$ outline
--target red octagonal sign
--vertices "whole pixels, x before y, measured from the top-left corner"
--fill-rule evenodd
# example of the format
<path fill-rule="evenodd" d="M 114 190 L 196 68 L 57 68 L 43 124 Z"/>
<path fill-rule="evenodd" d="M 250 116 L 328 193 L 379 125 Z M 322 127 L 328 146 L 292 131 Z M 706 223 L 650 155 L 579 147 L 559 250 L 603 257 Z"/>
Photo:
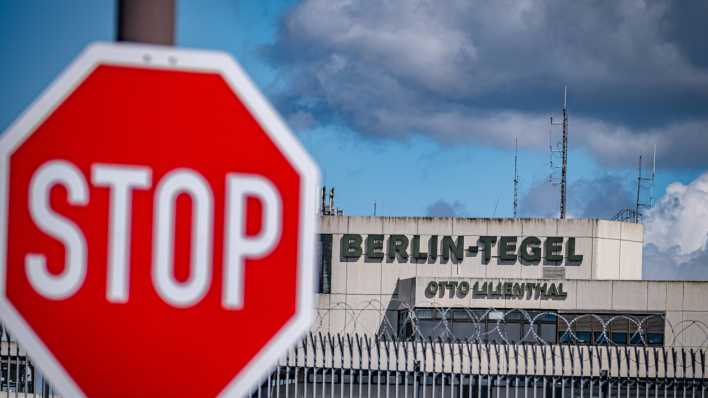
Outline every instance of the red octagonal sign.
<path fill-rule="evenodd" d="M 314 247 L 318 171 L 315 164 L 237 64 L 224 54 L 147 46 L 101 44 L 90 46 L 0 138 L 0 313 L 3 322 L 60 391 L 70 396 L 243 396 L 309 327 L 313 305 Z"/>

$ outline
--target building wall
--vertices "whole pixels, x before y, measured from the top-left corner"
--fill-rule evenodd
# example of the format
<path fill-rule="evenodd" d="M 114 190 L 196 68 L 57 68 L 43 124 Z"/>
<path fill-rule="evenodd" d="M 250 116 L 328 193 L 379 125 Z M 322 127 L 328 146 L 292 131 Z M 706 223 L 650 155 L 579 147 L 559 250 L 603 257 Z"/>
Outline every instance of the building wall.
<path fill-rule="evenodd" d="M 481 254 L 473 256 L 466 255 L 461 262 L 445 261 L 439 256 L 435 261 L 396 260 L 366 261 L 365 256 L 355 260 L 340 257 L 341 241 L 345 234 L 359 234 L 364 240 L 371 234 L 382 234 L 387 239 L 394 234 L 402 234 L 412 240 L 417 234 L 420 238 L 421 251 L 426 251 L 430 236 L 464 237 L 464 247 L 477 246 L 480 236 L 507 236 L 518 237 L 517 247 L 524 238 L 534 236 L 544 241 L 549 237 L 563 237 L 565 246 L 571 236 L 575 241 L 575 252 L 584 256 L 581 264 L 564 266 L 566 279 L 641 279 L 642 263 L 643 225 L 602 220 L 572 219 L 568 220 L 548 219 L 480 219 L 414 217 L 367 217 L 327 216 L 321 218 L 321 234 L 332 234 L 333 249 L 332 268 L 333 280 L 331 293 L 344 294 L 389 294 L 399 277 L 424 276 L 531 278 L 542 278 L 546 262 L 537 265 L 505 264 L 500 260 L 495 246 L 489 264 L 483 264 Z M 368 281 L 371 271 L 381 275 L 381 284 L 377 288 Z"/>
<path fill-rule="evenodd" d="M 554 281 L 564 283 L 569 294 L 566 300 L 550 303 L 539 301 L 526 303 L 520 302 L 479 301 L 468 305 L 511 308 L 515 305 L 568 309 L 594 311 L 666 311 L 668 318 L 674 326 L 688 319 L 698 319 L 708 323 L 706 296 L 700 284 L 641 281 L 643 232 L 642 225 L 602 220 L 514 219 L 489 219 L 325 216 L 321 218 L 320 233 L 332 235 L 330 294 L 318 295 L 317 319 L 313 329 L 317 331 L 376 333 L 389 322 L 394 323 L 401 306 L 424 304 L 418 301 L 410 302 L 410 295 L 404 300 L 401 281 L 458 280 L 487 280 L 530 281 L 544 279 L 544 269 L 564 269 L 564 274 Z M 369 234 L 381 234 L 387 239 L 396 234 L 405 235 L 411 241 L 416 234 L 420 237 L 421 251 L 428 250 L 427 243 L 431 236 L 463 236 L 465 248 L 476 245 L 480 236 L 515 236 L 520 241 L 530 235 L 545 241 L 548 237 L 564 237 L 564 249 L 569 237 L 575 238 L 576 253 L 583 255 L 582 263 L 568 266 L 565 258 L 561 265 L 546 264 L 528 265 L 500 261 L 497 251 L 493 249 L 490 261 L 485 264 L 480 255 L 465 255 L 461 261 L 443 260 L 440 255 L 434 260 L 392 259 L 387 256 L 377 261 L 362 255 L 357 258 L 342 257 L 341 246 L 344 234 L 361 235 L 363 241 Z M 689 344 L 700 339 L 684 333 L 679 337 Z M 416 293 L 415 301 L 425 297 Z M 673 339 L 667 330 L 666 341 Z"/>
<path fill-rule="evenodd" d="M 539 309 L 556 310 L 560 313 L 611 312 L 634 314 L 653 313 L 666 313 L 665 341 L 666 345 L 688 346 L 702 346 L 708 343 L 708 282 L 575 280 L 481 279 L 456 278 L 445 280 L 427 277 L 419 277 L 401 281 L 399 292 L 399 308 L 425 308 L 432 307 L 455 308 L 496 308 L 510 309 L 517 308 L 531 310 Z M 567 296 L 561 299 L 555 298 L 541 298 L 537 296 L 481 298 L 475 297 L 471 289 L 468 295 L 452 294 L 437 294 L 433 296 L 425 291 L 430 282 L 450 282 L 460 282 L 465 281 L 470 285 L 486 283 L 516 283 L 563 284 L 563 289 Z"/>

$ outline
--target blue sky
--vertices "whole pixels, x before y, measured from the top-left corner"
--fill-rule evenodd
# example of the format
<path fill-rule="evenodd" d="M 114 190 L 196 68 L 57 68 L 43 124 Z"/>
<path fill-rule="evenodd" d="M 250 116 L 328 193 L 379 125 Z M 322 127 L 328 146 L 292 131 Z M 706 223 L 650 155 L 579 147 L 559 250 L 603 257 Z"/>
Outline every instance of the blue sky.
<path fill-rule="evenodd" d="M 504 39 L 504 26 L 493 36 L 483 29 L 461 30 L 452 13 L 426 7 L 369 14 L 371 7 L 341 12 L 334 1 L 204 2 L 178 0 L 177 46 L 224 50 L 236 58 L 276 106 L 320 165 L 326 185 L 337 187 L 336 204 L 348 214 L 371 214 L 376 200 L 379 215 L 449 215 L 506 217 L 512 215 L 513 137 L 519 137 L 520 204 L 524 215 L 553 215 L 556 192 L 542 184 L 549 174 L 547 125 L 538 121 L 559 112 L 563 82 L 569 83 L 571 147 L 569 158 L 570 214 L 606 217 L 633 203 L 637 159 L 639 152 L 650 153 L 654 142 L 659 142 L 657 197 L 673 182 L 689 183 L 706 170 L 704 135 L 689 129 L 696 123 L 700 132 L 706 115 L 705 60 L 696 57 L 702 50 L 680 39 L 695 32 L 672 31 L 661 35 L 683 53 L 686 72 L 647 91 L 642 84 L 658 76 L 646 60 L 609 61 L 599 54 L 598 69 L 609 75 L 597 78 L 595 72 L 578 75 L 594 58 L 583 64 L 564 64 L 564 53 L 581 60 L 594 53 L 578 42 L 559 42 L 556 46 L 569 52 L 548 55 L 561 61 L 548 65 L 530 55 L 527 70 L 537 70 L 534 75 L 514 69 L 519 60 L 501 61 L 511 52 L 523 57 L 527 47 L 516 48 Z M 4 130 L 81 49 L 91 42 L 115 39 L 115 5 L 112 1 L 16 2 L 0 0 L 0 49 L 4 60 L 0 65 L 0 130 Z M 460 68 L 447 70 L 447 64 L 436 64 L 435 55 L 448 56 L 433 44 L 439 36 L 449 48 L 459 43 L 458 56 L 465 58 Z M 486 42 L 509 46 L 508 51 L 483 64 Z M 629 33 L 645 36 L 653 14 L 663 11 L 662 18 L 672 17 L 671 10 L 646 10 L 647 22 Z M 325 75 L 323 71 L 343 58 L 347 74 Z M 694 73 L 698 82 L 682 90 L 671 88 L 672 82 L 685 80 Z M 414 56 L 430 49 L 432 56 L 406 59 L 409 43 L 415 42 Z M 627 10 L 597 10 L 597 14 L 620 15 Z M 516 76 L 493 86 L 491 82 L 503 74 Z M 592 17 L 578 23 L 592 32 Z M 342 34 L 342 22 L 358 28 Z M 397 27 L 394 40 L 384 27 Z M 653 49 L 638 47 L 637 58 Z M 437 28 L 431 32 L 425 22 L 430 20 Z M 387 43 L 384 48 L 370 43 Z M 621 74 L 630 69 L 629 78 Z"/>

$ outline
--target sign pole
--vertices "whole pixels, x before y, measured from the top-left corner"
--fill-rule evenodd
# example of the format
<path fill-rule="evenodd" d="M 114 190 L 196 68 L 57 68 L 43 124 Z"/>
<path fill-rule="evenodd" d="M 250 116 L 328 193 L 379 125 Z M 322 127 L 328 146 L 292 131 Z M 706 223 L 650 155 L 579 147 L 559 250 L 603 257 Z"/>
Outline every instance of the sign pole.
<path fill-rule="evenodd" d="M 118 0 L 117 5 L 117 30 L 116 41 L 138 42 L 150 44 L 167 45 L 174 45 L 175 17 L 175 0 L 153 0 L 149 1 L 139 0 Z"/>

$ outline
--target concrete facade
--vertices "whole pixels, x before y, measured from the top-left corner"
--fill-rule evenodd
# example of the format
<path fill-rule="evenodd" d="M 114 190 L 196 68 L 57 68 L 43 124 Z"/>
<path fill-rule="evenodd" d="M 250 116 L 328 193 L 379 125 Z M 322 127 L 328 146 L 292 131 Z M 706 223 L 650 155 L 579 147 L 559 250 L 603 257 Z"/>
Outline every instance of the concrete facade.
<path fill-rule="evenodd" d="M 541 284 L 562 283 L 563 289 L 567 296 L 561 299 L 555 298 L 541 298 L 532 294 L 518 297 L 475 298 L 472 292 L 462 297 L 458 294 L 437 294 L 433 297 L 425 291 L 427 286 L 438 278 L 418 277 L 401 281 L 399 288 L 399 308 L 429 308 L 433 307 L 454 308 L 483 308 L 541 310 L 556 310 L 560 315 L 586 312 L 605 313 L 651 314 L 656 313 L 666 314 L 665 339 L 667 345 L 688 346 L 704 346 L 708 341 L 708 330 L 701 326 L 708 324 L 708 282 L 639 281 L 575 280 L 554 281 L 548 280 L 510 279 L 449 279 L 444 281 L 468 282 L 471 286 L 475 283 L 537 283 Z"/>
<path fill-rule="evenodd" d="M 586 312 L 665 313 L 667 321 L 666 344 L 674 340 L 670 329 L 685 324 L 684 320 L 697 319 L 708 323 L 708 283 L 641 281 L 642 261 L 643 225 L 602 220 L 428 218 L 323 216 L 319 233 L 331 236 L 329 294 L 320 294 L 318 300 L 317 319 L 313 329 L 319 331 L 375 334 L 388 324 L 395 324 L 400 309 L 420 307 L 517 308 Z M 566 297 L 559 299 L 476 298 L 471 292 L 464 297 L 426 297 L 425 290 L 430 281 L 465 282 L 471 287 L 476 283 L 562 283 Z M 503 261 L 497 244 L 490 246 L 488 262 L 484 258 L 480 237 L 494 237 L 500 245 L 502 237 L 516 242 L 516 247 L 508 251 L 518 254 L 516 261 Z M 543 259 L 534 263 L 522 261 L 520 242 L 529 237 L 539 238 Z M 464 242 L 464 257 L 443 259 L 441 241 L 448 236 L 448 242 L 460 239 Z M 547 238 L 562 239 L 563 261 L 548 262 L 545 256 Z M 686 331 L 676 338 L 678 345 L 705 345 L 706 333 Z M 389 256 L 391 236 L 404 236 L 408 258 Z M 367 237 L 380 239 L 379 244 L 381 259 L 367 255 Z M 415 239 L 420 252 L 429 254 L 436 250 L 438 255 L 415 259 L 412 247 Z M 568 262 L 573 255 L 582 257 L 582 261 Z M 574 240 L 574 250 L 568 250 L 570 240 Z M 430 247 L 437 238 L 437 249 Z"/>
<path fill-rule="evenodd" d="M 406 261 L 383 259 L 379 261 L 371 261 L 362 256 L 354 260 L 340 257 L 342 238 L 347 234 L 360 235 L 364 240 L 371 234 L 381 234 L 387 239 L 396 234 L 404 235 L 410 240 L 419 235 L 420 251 L 428 251 L 431 236 L 438 236 L 438 244 L 445 235 L 453 238 L 464 237 L 464 249 L 477 245 L 480 236 L 491 236 L 499 239 L 506 236 L 517 237 L 517 252 L 524 238 L 536 237 L 543 241 L 550 237 L 563 237 L 563 247 L 567 246 L 569 238 L 574 238 L 576 253 L 584 257 L 579 264 L 568 265 L 565 260 L 559 267 L 565 270 L 564 279 L 577 279 L 640 280 L 642 267 L 643 226 L 636 224 L 602 220 L 514 219 L 479 219 L 414 217 L 368 217 L 329 216 L 321 218 L 321 234 L 332 234 L 333 249 L 332 254 L 332 294 L 390 294 L 397 279 L 415 276 L 482 277 L 489 278 L 544 278 L 544 270 L 557 266 L 543 261 L 537 264 L 522 264 L 520 260 L 512 264 L 500 261 L 497 245 L 493 246 L 491 252 L 491 261 L 484 263 L 481 255 L 469 255 L 466 250 L 465 257 L 460 261 L 444 261 L 441 256 L 434 260 L 421 261 L 410 258 Z M 377 273 L 382 277 L 380 287 L 367 281 L 371 273 Z"/>

